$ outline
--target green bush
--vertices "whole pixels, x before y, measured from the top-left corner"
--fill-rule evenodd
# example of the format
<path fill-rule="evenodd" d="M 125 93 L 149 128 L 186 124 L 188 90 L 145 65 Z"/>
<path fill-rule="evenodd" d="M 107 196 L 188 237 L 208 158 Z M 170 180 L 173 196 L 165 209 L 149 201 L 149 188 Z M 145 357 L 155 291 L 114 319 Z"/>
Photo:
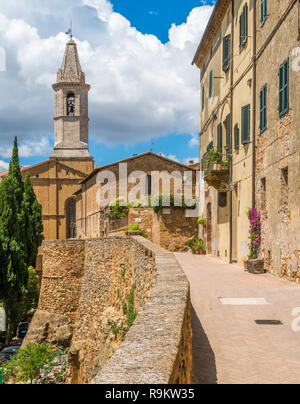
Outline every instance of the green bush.
<path fill-rule="evenodd" d="M 167 207 L 176 207 L 185 209 L 190 208 L 192 209 L 196 207 L 197 199 L 196 197 L 193 197 L 193 200 L 187 202 L 182 194 L 174 196 L 173 194 L 169 194 L 171 195 L 166 195 L 152 196 L 151 199 L 151 206 L 155 213 L 157 213 L 161 210 Z"/>
<path fill-rule="evenodd" d="M 39 377 L 41 370 L 43 370 L 49 373 L 51 372 L 55 364 L 54 360 L 56 355 L 55 351 L 52 350 L 46 343 L 40 344 L 29 343 L 25 347 L 20 349 L 16 355 L 10 359 L 3 370 L 4 378 L 13 378 L 15 382 L 21 382 L 26 383 L 30 381 L 31 385 L 35 378 Z"/>
<path fill-rule="evenodd" d="M 140 231 L 140 228 L 138 224 L 134 223 L 132 223 L 127 229 L 127 231 Z"/>
<path fill-rule="evenodd" d="M 204 218 L 199 218 L 198 220 L 198 224 L 202 225 L 206 224 L 206 219 Z"/>
<path fill-rule="evenodd" d="M 131 327 L 133 324 L 138 315 L 135 309 L 135 296 L 134 294 L 136 287 L 134 284 L 131 288 L 130 293 L 126 296 L 127 304 L 125 303 L 123 306 L 123 311 L 125 307 L 124 315 L 125 313 L 126 315 L 126 322 L 129 327 Z"/>
<path fill-rule="evenodd" d="M 109 209 L 108 214 L 109 218 L 114 219 L 119 219 L 123 218 L 128 217 L 129 211 L 129 206 L 127 205 L 126 204 L 124 199 L 123 198 L 119 198 L 109 205 Z"/>

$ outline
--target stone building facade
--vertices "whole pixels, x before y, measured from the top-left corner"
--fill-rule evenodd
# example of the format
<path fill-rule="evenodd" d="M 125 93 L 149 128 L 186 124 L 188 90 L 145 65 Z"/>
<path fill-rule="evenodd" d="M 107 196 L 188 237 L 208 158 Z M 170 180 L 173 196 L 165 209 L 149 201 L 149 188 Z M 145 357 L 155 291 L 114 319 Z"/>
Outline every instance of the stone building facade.
<path fill-rule="evenodd" d="M 274 1 L 268 0 L 218 0 L 193 62 L 201 69 L 201 128 L 200 153 L 205 184 L 205 208 L 202 215 L 207 218 L 207 241 L 213 254 L 231 262 L 242 262 L 248 258 L 248 234 L 249 224 L 246 212 L 252 207 L 262 211 L 262 242 L 261 255 L 265 260 L 266 268 L 278 274 L 291 277 L 298 272 L 299 241 L 300 236 L 299 215 L 300 200 L 299 191 L 299 127 L 298 120 L 300 104 L 297 78 L 299 53 L 299 1 L 293 0 Z M 213 164 L 210 149 L 223 153 L 223 164 Z"/>
<path fill-rule="evenodd" d="M 145 191 L 146 196 L 153 196 L 165 194 L 182 195 L 186 192 L 193 196 L 196 196 L 196 177 L 197 171 L 192 167 L 183 165 L 151 152 L 147 152 L 121 161 L 97 168 L 91 174 L 81 181 L 81 187 L 76 193 L 76 210 L 77 214 L 76 225 L 77 238 L 95 238 L 104 236 L 108 233 L 105 224 L 105 214 L 107 211 L 108 204 L 118 198 L 126 198 L 129 203 L 136 199 L 131 197 L 131 193 L 140 182 L 133 176 L 131 183 L 131 176 L 135 173 L 140 173 L 145 175 L 145 182 L 141 187 L 141 192 Z M 115 187 L 116 191 L 115 195 L 109 195 L 109 190 L 104 195 L 107 199 L 107 203 L 99 204 L 101 187 L 107 185 L 100 182 L 99 175 L 105 175 L 105 173 L 113 174 L 115 178 L 115 182 L 111 182 L 111 187 Z M 182 226 L 182 216 L 177 224 L 177 228 Z M 121 170 L 125 170 L 126 175 L 122 178 Z M 139 191 L 136 196 L 141 197 L 141 193 Z M 193 220 L 196 223 L 197 216 Z M 164 185 L 167 185 L 166 192 Z M 154 173 L 159 173 L 159 177 Z"/>

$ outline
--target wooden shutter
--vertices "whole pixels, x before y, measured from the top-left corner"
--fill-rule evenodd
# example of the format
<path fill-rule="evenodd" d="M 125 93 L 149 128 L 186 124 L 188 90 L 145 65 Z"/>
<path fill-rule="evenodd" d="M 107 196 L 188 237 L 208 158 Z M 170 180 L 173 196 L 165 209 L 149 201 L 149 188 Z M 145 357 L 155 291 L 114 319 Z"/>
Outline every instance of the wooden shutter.
<path fill-rule="evenodd" d="M 263 25 L 267 18 L 268 10 L 267 0 L 261 0 L 261 16 L 260 20 L 261 26 Z"/>
<path fill-rule="evenodd" d="M 246 3 L 243 8 L 243 11 L 240 17 L 240 47 L 241 49 L 246 42 L 247 42 L 248 36 L 248 7 L 247 3 Z"/>
<path fill-rule="evenodd" d="M 262 133 L 267 127 L 267 85 L 266 85 L 261 89 L 260 94 L 260 132 Z"/>
<path fill-rule="evenodd" d="M 250 105 L 248 105 L 243 107 L 242 108 L 242 144 L 244 144 L 249 143 L 250 139 Z"/>
<path fill-rule="evenodd" d="M 279 115 L 282 115 L 288 111 L 289 107 L 289 59 L 287 59 L 280 68 L 279 73 Z"/>
<path fill-rule="evenodd" d="M 213 71 L 211 68 L 209 75 L 209 98 L 213 97 L 212 96 L 212 92 L 213 80 Z"/>
<path fill-rule="evenodd" d="M 213 141 L 209 143 L 207 147 L 207 152 L 208 152 L 212 149 L 214 148 L 213 143 Z"/>
<path fill-rule="evenodd" d="M 223 147 L 222 130 L 222 124 L 219 124 L 217 130 L 217 148 L 218 152 L 222 153 L 223 151 Z"/>
<path fill-rule="evenodd" d="M 230 35 L 223 37 L 223 71 L 227 71 L 230 65 L 230 49 L 231 35 Z"/>
<path fill-rule="evenodd" d="M 226 118 L 226 144 L 227 150 L 230 150 L 231 148 L 231 117 L 229 113 Z"/>
<path fill-rule="evenodd" d="M 205 104 L 205 87 L 203 83 L 202 90 L 202 111 L 204 110 Z"/>
<path fill-rule="evenodd" d="M 239 150 L 239 128 L 237 123 L 234 128 L 234 142 L 235 150 Z"/>

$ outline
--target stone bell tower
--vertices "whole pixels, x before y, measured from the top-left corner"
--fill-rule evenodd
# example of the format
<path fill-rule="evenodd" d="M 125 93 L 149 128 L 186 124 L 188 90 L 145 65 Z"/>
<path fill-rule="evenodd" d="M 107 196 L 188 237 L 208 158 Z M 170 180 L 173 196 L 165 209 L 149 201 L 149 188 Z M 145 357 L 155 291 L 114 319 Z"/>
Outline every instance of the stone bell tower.
<path fill-rule="evenodd" d="M 54 120 L 55 144 L 51 158 L 83 158 L 90 157 L 88 142 L 88 128 L 89 124 L 88 109 L 88 94 L 90 87 L 85 81 L 85 76 L 81 68 L 76 44 L 72 37 L 67 44 L 62 65 L 58 71 L 57 76 L 57 83 L 52 86 L 55 92 L 55 116 Z"/>

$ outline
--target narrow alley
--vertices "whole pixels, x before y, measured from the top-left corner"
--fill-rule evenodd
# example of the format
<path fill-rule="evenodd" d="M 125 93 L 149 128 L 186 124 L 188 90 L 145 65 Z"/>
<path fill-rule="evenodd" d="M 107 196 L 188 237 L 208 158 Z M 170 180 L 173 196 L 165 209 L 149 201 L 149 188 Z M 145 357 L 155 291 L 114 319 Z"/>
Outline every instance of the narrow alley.
<path fill-rule="evenodd" d="M 194 256 L 190 254 L 180 253 L 175 255 L 183 268 L 191 284 L 193 343 L 194 376 L 196 384 L 293 384 L 300 383 L 300 331 L 296 333 L 295 325 L 299 327 L 300 305 L 300 286 L 269 275 L 253 275 L 245 272 L 243 268 L 237 265 L 230 265 L 209 256 Z M 270 320 L 275 323 L 269 325 L 264 322 Z M 263 322 L 257 325 L 256 321 Z"/>

